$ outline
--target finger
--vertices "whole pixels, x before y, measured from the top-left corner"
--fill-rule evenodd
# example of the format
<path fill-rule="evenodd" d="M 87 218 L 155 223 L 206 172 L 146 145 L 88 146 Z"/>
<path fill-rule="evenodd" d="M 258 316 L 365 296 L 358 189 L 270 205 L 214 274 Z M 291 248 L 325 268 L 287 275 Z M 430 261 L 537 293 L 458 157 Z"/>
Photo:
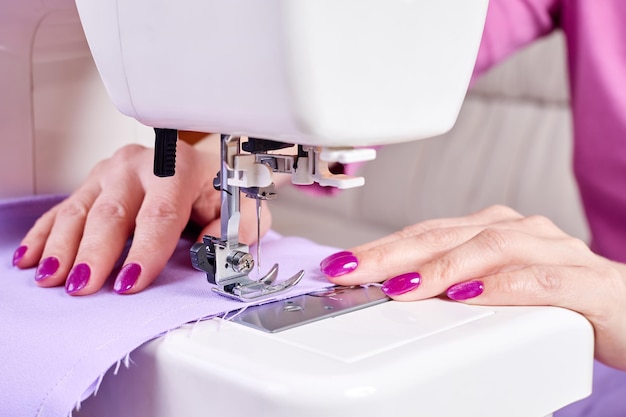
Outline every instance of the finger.
<path fill-rule="evenodd" d="M 217 218 L 206 225 L 201 231 L 197 238 L 197 241 L 200 242 L 202 241 L 204 236 L 209 236 L 219 238 L 221 238 L 221 222 L 219 218 Z"/>
<path fill-rule="evenodd" d="M 436 228 L 417 235 L 410 236 L 402 240 L 395 240 L 383 245 L 373 247 L 368 250 L 356 252 L 336 258 L 329 263 L 323 261 L 322 270 L 334 283 L 341 285 L 355 285 L 376 282 L 381 282 L 405 272 L 417 270 L 426 263 L 435 258 L 464 243 L 483 230 L 482 226 L 466 226 L 462 227 Z M 345 262 L 356 262 L 358 268 L 343 275 Z"/>
<path fill-rule="evenodd" d="M 46 242 L 53 226 L 59 205 L 57 204 L 41 216 L 37 220 L 21 241 L 20 245 L 13 255 L 13 265 L 22 268 L 29 268 L 35 266 L 41 258 L 44 248 Z"/>
<path fill-rule="evenodd" d="M 495 205 L 485 209 L 463 217 L 433 219 L 422 222 L 406 227 L 399 231 L 375 241 L 353 248 L 352 252 L 360 252 L 384 245 L 393 242 L 411 237 L 434 229 L 494 224 L 507 221 L 515 221 L 524 217 L 514 210 L 508 207 L 499 205 Z"/>
<path fill-rule="evenodd" d="M 516 230 L 491 228 L 482 231 L 466 242 L 415 269 L 422 277 L 417 286 L 411 287 L 398 280 L 396 283 L 393 278 L 383 284 L 383 290 L 389 295 L 399 300 L 414 300 L 432 297 L 442 293 L 455 283 L 474 280 L 498 272 L 534 265 L 579 265 L 591 256 L 594 256 L 582 242 L 574 238 L 554 239 L 532 236 Z"/>
<path fill-rule="evenodd" d="M 102 192 L 93 203 L 86 220 L 83 234 L 73 266 L 66 280 L 66 291 L 72 295 L 84 295 L 91 294 L 99 290 L 110 275 L 116 263 L 123 251 L 126 243 L 133 230 L 136 216 L 143 197 L 143 188 L 138 178 L 131 175 L 124 169 L 112 175 L 111 179 L 114 186 L 105 183 Z"/>
<path fill-rule="evenodd" d="M 44 287 L 57 286 L 63 284 L 74 261 L 83 232 L 83 230 L 88 213 L 100 190 L 96 184 L 91 183 L 80 189 L 58 205 L 54 213 L 53 223 L 45 243 L 35 275 L 35 279 L 38 285 Z M 52 220 L 46 219 L 46 223 Z"/>
<path fill-rule="evenodd" d="M 591 297 L 594 303 L 585 307 L 579 295 L 580 287 L 591 283 L 586 280 L 585 274 L 589 274 L 588 268 L 579 266 L 532 265 L 509 270 L 500 271 L 451 286 L 446 292 L 452 300 L 463 301 L 473 304 L 496 305 L 522 305 L 545 306 L 550 305 L 579 310 L 589 311 L 590 308 L 598 307 L 598 303 L 604 298 Z"/>
<path fill-rule="evenodd" d="M 562 239 L 566 241 L 571 238 L 563 232 L 545 217 L 539 216 L 523 217 L 519 218 L 515 215 L 511 215 L 492 226 L 486 226 L 482 224 L 461 226 L 433 228 L 416 235 L 410 235 L 406 239 L 392 241 L 380 246 L 375 246 L 365 251 L 345 255 L 340 259 L 332 259 L 333 255 L 321 263 L 322 271 L 328 275 L 332 281 L 342 285 L 354 285 L 369 282 L 379 282 L 405 272 L 412 272 L 417 270 L 425 263 L 449 251 L 471 239 L 487 229 L 517 232 L 527 235 L 531 233 L 537 238 L 552 239 Z M 339 266 L 329 265 L 329 258 L 336 264 L 352 259 L 353 265 L 358 266 L 354 271 L 347 273 Z M 578 243 L 578 247 L 586 247 L 582 242 L 572 239 Z"/>
<path fill-rule="evenodd" d="M 196 224 L 203 227 L 220 218 L 221 198 L 221 194 L 211 186 L 207 187 L 200 191 L 199 196 L 195 199 L 191 216 L 191 220 Z M 217 229 L 219 233 L 219 226 Z"/>
<path fill-rule="evenodd" d="M 623 320 L 623 298 L 626 293 L 626 283 L 610 262 L 596 256 L 597 263 L 592 261 L 588 266 L 569 266 L 537 265 L 500 272 L 472 281 L 460 283 L 450 288 L 447 292 L 450 298 L 470 304 L 496 305 L 556 306 L 578 312 L 586 317 L 594 326 L 595 354 L 596 358 L 615 367 L 626 368 L 626 363 L 622 354 L 626 336 L 626 326 Z M 479 287 L 482 286 L 482 291 L 472 291 Z"/>
<path fill-rule="evenodd" d="M 117 276 L 114 285 L 114 290 L 121 294 L 131 294 L 142 290 L 152 283 L 163 269 L 174 251 L 184 228 L 189 219 L 192 204 L 191 197 L 186 193 L 180 178 L 174 177 L 157 178 L 157 186 L 151 186 L 146 195 L 137 214 L 135 232 L 131 246 L 124 265 Z"/>

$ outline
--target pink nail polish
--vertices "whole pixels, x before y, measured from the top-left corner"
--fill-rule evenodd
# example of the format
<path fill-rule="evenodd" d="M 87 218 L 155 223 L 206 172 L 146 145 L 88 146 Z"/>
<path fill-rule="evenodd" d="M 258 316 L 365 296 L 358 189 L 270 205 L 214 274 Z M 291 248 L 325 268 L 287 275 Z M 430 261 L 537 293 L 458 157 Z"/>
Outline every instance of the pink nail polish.
<path fill-rule="evenodd" d="M 27 246 L 23 245 L 16 249 L 13 255 L 12 264 L 13 266 L 17 266 L 19 262 L 24 256 L 27 250 Z"/>
<path fill-rule="evenodd" d="M 384 293 L 389 296 L 397 296 L 408 292 L 418 288 L 421 283 L 421 275 L 416 272 L 410 272 L 392 278 L 386 281 L 381 288 Z"/>
<path fill-rule="evenodd" d="M 449 298 L 456 301 L 460 301 L 469 299 L 474 298 L 482 294 L 484 290 L 484 284 L 480 281 L 470 281 L 453 285 L 448 289 L 446 293 Z"/>
<path fill-rule="evenodd" d="M 73 294 L 81 290 L 88 284 L 90 276 L 90 270 L 89 266 L 85 263 L 81 263 L 74 266 L 70 272 L 66 281 L 65 289 L 68 294 Z"/>
<path fill-rule="evenodd" d="M 352 255 L 352 253 L 348 251 L 342 251 L 335 253 L 327 257 L 320 262 L 320 269 L 323 270 L 329 263 L 338 258 L 349 255 Z"/>
<path fill-rule="evenodd" d="M 59 260 L 55 257 L 47 257 L 40 262 L 37 268 L 35 275 L 35 280 L 40 281 L 44 280 L 48 278 L 56 273 L 59 267 Z"/>
<path fill-rule="evenodd" d="M 141 268 L 139 264 L 131 263 L 124 266 L 120 271 L 116 278 L 116 280 L 113 288 L 117 293 L 122 294 L 126 292 L 132 288 L 135 284 L 141 272 Z"/>
<path fill-rule="evenodd" d="M 357 268 L 358 264 L 358 260 L 351 252 L 347 252 L 341 255 L 337 254 L 333 259 L 327 260 L 321 268 L 321 272 L 330 277 L 338 277 L 344 275 L 353 271 Z"/>

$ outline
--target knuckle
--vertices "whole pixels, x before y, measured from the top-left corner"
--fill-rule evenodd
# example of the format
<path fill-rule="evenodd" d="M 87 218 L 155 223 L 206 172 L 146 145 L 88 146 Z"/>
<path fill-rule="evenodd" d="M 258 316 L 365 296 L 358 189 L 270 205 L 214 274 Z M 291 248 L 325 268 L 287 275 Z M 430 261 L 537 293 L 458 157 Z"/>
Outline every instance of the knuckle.
<path fill-rule="evenodd" d="M 444 228 L 442 229 L 435 229 L 428 232 L 422 234 L 423 243 L 429 247 L 434 249 L 448 247 L 453 243 L 458 240 L 458 234 L 455 229 L 451 228 Z"/>
<path fill-rule="evenodd" d="M 517 218 L 522 217 L 520 213 L 507 206 L 499 204 L 496 204 L 488 207 L 480 213 L 487 215 L 490 217 L 512 217 Z"/>
<path fill-rule="evenodd" d="M 381 247 L 373 247 L 367 251 L 367 255 L 366 256 L 369 262 L 373 265 L 383 265 L 388 262 L 389 257 L 387 251 Z"/>
<path fill-rule="evenodd" d="M 57 214 L 58 217 L 79 218 L 86 218 L 89 212 L 89 205 L 83 201 L 75 198 L 69 199 L 59 206 Z"/>
<path fill-rule="evenodd" d="M 166 198 L 162 198 L 151 204 L 147 204 L 142 207 L 140 214 L 138 217 L 138 221 L 142 221 L 146 223 L 156 223 L 164 221 L 173 221 L 178 220 L 182 217 L 179 211 L 178 211 L 176 203 Z"/>
<path fill-rule="evenodd" d="M 505 296 L 506 298 L 510 298 L 510 295 L 518 293 L 522 289 L 519 280 L 515 279 L 512 271 L 504 271 L 499 271 L 494 277 L 492 281 L 493 290 L 492 291 Z"/>
<path fill-rule="evenodd" d="M 99 178 L 109 176 L 111 172 L 116 171 L 116 172 L 133 170 L 131 168 L 138 165 L 137 157 L 149 149 L 142 145 L 136 144 L 128 144 L 117 150 L 116 150 L 112 156 L 97 163 L 91 171 L 90 174 L 91 177 Z"/>
<path fill-rule="evenodd" d="M 537 228 L 544 228 L 548 227 L 551 228 L 555 228 L 554 223 L 548 218 L 542 215 L 532 215 L 522 219 L 522 223 L 528 227 Z"/>
<path fill-rule="evenodd" d="M 409 238 L 419 233 L 416 226 L 409 226 L 401 229 L 392 233 L 390 237 L 397 240 L 401 240 Z"/>
<path fill-rule="evenodd" d="M 112 158 L 116 160 L 128 161 L 133 159 L 137 155 L 145 151 L 147 148 L 142 145 L 136 144 L 128 144 L 119 149 L 114 153 Z"/>
<path fill-rule="evenodd" d="M 443 256 L 435 261 L 435 269 L 432 274 L 429 274 L 430 278 L 441 281 L 446 281 L 450 279 L 455 279 L 460 277 L 463 270 L 463 266 L 459 259 L 455 257 L 447 256 Z"/>
<path fill-rule="evenodd" d="M 509 246 L 509 241 L 505 233 L 501 230 L 494 228 L 487 228 L 482 231 L 477 235 L 478 243 L 481 247 L 481 249 L 489 254 L 493 255 L 497 255 L 502 253 L 506 251 Z"/>
<path fill-rule="evenodd" d="M 445 227 L 443 219 L 431 219 L 411 225 L 407 226 L 396 232 L 390 235 L 399 238 L 410 238 L 419 235 Z"/>
<path fill-rule="evenodd" d="M 548 266 L 542 266 L 540 267 L 534 267 L 529 270 L 532 276 L 539 289 L 543 292 L 556 292 L 562 288 L 562 280 L 560 276 L 557 272 L 555 268 Z"/>
<path fill-rule="evenodd" d="M 571 248 L 574 250 L 579 251 L 583 251 L 588 253 L 592 253 L 587 243 L 583 240 L 582 239 L 570 236 L 567 236 L 566 240 L 566 244 Z"/>
<path fill-rule="evenodd" d="M 88 215 L 89 218 L 100 219 L 125 219 L 129 217 L 129 210 L 127 206 L 120 201 L 110 200 L 108 201 L 104 201 L 94 205 L 90 211 Z"/>
<path fill-rule="evenodd" d="M 99 174 L 105 173 L 108 171 L 110 163 L 110 159 L 103 159 L 96 163 L 92 169 L 91 168 L 90 175 L 91 177 L 101 175 Z"/>

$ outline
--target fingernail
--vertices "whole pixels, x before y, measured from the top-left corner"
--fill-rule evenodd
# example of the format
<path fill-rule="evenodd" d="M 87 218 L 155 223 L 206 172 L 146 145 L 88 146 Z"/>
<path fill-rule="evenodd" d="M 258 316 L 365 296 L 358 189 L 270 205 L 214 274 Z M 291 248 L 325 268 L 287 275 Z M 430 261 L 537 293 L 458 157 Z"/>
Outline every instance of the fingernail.
<path fill-rule="evenodd" d="M 346 274 L 351 272 L 357 268 L 358 264 L 358 260 L 351 252 L 347 252 L 341 255 L 336 253 L 334 259 L 332 255 L 321 262 L 324 264 L 320 268 L 322 273 L 328 276 L 333 277 L 338 277 Z"/>
<path fill-rule="evenodd" d="M 27 246 L 23 245 L 16 249 L 13 255 L 12 265 L 16 267 L 19 262 L 24 256 L 27 250 Z"/>
<path fill-rule="evenodd" d="M 333 254 L 327 257 L 320 262 L 320 268 L 321 270 L 325 269 L 328 264 L 334 260 L 341 257 L 349 255 L 352 255 L 352 253 L 348 251 L 342 251 Z"/>
<path fill-rule="evenodd" d="M 47 257 L 40 262 L 37 268 L 35 275 L 35 280 L 40 281 L 44 280 L 56 273 L 59 267 L 59 260 L 55 257 Z"/>
<path fill-rule="evenodd" d="M 81 290 L 88 284 L 90 276 L 90 270 L 89 266 L 85 263 L 81 263 L 74 266 L 70 272 L 66 281 L 65 289 L 68 294 L 73 294 Z"/>
<path fill-rule="evenodd" d="M 386 281 L 381 288 L 384 293 L 389 296 L 395 296 L 403 294 L 415 289 L 418 288 L 421 283 L 421 275 L 416 272 L 410 272 L 392 278 Z"/>
<path fill-rule="evenodd" d="M 474 298 L 482 294 L 484 290 L 484 284 L 480 281 L 470 281 L 462 283 L 456 284 L 452 286 L 448 289 L 446 293 L 449 298 L 456 301 L 460 301 L 469 299 Z"/>
<path fill-rule="evenodd" d="M 120 271 L 116 278 L 116 280 L 113 288 L 117 293 L 122 294 L 126 292 L 132 288 L 135 284 L 141 272 L 141 268 L 139 264 L 131 263 L 124 266 Z"/>

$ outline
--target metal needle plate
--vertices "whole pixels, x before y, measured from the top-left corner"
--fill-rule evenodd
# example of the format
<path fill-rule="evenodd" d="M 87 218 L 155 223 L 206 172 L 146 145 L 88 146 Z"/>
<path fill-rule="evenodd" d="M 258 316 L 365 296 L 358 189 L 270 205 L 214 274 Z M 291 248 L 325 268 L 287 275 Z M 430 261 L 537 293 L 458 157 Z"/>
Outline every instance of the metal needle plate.
<path fill-rule="evenodd" d="M 234 317 L 233 321 L 253 328 L 272 333 L 282 331 L 326 318 L 333 317 L 385 302 L 390 299 L 377 287 L 373 286 L 362 287 L 356 286 L 354 287 L 334 287 L 324 290 L 258 306 L 250 307 Z"/>

